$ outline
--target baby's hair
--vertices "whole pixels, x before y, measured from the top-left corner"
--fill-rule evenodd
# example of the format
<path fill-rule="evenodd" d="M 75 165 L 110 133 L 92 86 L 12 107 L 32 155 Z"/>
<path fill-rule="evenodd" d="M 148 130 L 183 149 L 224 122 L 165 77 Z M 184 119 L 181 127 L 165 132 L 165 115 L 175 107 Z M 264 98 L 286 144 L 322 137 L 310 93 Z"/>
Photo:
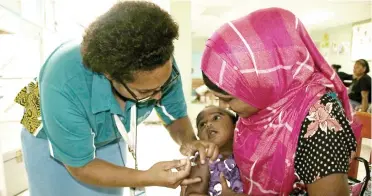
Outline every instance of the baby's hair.
<path fill-rule="evenodd" d="M 197 127 L 201 119 L 201 116 L 200 116 L 205 109 L 212 108 L 216 108 L 222 113 L 224 113 L 228 115 L 231 119 L 234 125 L 235 124 L 236 124 L 238 120 L 238 116 L 226 109 L 225 109 L 212 105 L 208 106 L 206 106 L 198 115 L 196 119 L 196 125 Z"/>

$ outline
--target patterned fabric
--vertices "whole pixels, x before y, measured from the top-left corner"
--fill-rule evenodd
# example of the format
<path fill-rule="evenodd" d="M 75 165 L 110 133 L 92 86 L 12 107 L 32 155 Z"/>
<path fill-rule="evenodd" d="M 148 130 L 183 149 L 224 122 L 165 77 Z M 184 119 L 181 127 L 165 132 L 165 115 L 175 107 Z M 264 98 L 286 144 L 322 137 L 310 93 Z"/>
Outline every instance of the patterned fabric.
<path fill-rule="evenodd" d="M 21 123 L 29 132 L 33 134 L 37 132 L 41 125 L 40 103 L 38 84 L 36 81 L 32 81 L 20 91 L 17 95 L 14 101 L 24 107 L 24 114 Z"/>
<path fill-rule="evenodd" d="M 226 160 L 222 160 L 222 156 L 220 155 L 217 160 L 213 163 L 209 165 L 210 171 L 210 178 L 209 187 L 208 191 L 210 196 L 214 196 L 221 195 L 222 187 L 220 181 L 220 174 L 222 171 L 225 177 L 228 182 L 229 187 L 235 192 L 238 193 L 242 193 L 243 191 L 243 186 L 241 181 L 238 167 L 236 165 L 233 155 L 229 156 Z"/>
<path fill-rule="evenodd" d="M 306 184 L 310 184 L 321 178 L 334 173 L 343 173 L 347 174 L 349 169 L 349 165 L 351 161 L 351 157 L 355 156 L 356 146 L 357 143 L 352 130 L 341 106 L 336 99 L 334 99 L 327 94 L 326 94 L 314 105 L 311 107 L 308 115 L 303 123 L 298 144 L 295 161 L 295 167 L 296 171 L 300 177 Z"/>
<path fill-rule="evenodd" d="M 297 149 L 295 159 L 296 181 L 295 181 L 291 195 L 306 195 L 306 188 L 305 184 L 309 184 L 314 182 L 319 179 L 335 173 L 342 173 L 347 174 L 349 167 L 351 157 L 355 155 L 356 147 L 357 143 L 349 123 L 345 116 L 343 109 L 338 100 L 329 95 L 332 93 L 328 93 L 311 107 L 309 112 L 302 125 Z"/>
<path fill-rule="evenodd" d="M 207 77 L 225 91 L 256 108 L 261 109 L 258 113 L 247 118 L 240 118 L 237 127 L 234 140 L 234 154 L 235 160 L 240 170 L 245 193 L 251 195 L 290 194 L 295 178 L 294 159 L 302 123 L 310 108 L 328 89 L 332 89 L 341 100 L 348 120 L 353 121 L 346 88 L 335 72 L 325 60 L 317 49 L 300 20 L 289 11 L 278 8 L 270 8 L 256 11 L 246 16 L 226 24 L 216 31 L 208 41 L 202 59 L 201 69 Z"/>

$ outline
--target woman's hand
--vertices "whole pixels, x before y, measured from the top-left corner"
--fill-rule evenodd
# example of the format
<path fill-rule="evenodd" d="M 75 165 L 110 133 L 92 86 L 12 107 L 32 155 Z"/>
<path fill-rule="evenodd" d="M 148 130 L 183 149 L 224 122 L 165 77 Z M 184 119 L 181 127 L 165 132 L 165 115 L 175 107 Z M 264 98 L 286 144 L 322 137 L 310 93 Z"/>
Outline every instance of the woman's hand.
<path fill-rule="evenodd" d="M 217 145 L 211 142 L 200 140 L 196 140 L 194 141 L 182 144 L 180 151 L 183 155 L 188 156 L 192 156 L 196 153 L 194 152 L 199 152 L 200 160 L 201 164 L 204 164 L 207 157 L 211 160 L 209 161 L 214 161 L 218 158 L 219 150 Z"/>
<path fill-rule="evenodd" d="M 236 193 L 229 188 L 227 182 L 227 181 L 224 176 L 222 172 L 221 171 L 220 177 L 220 181 L 222 188 L 221 196 L 244 196 L 245 194 Z"/>
<path fill-rule="evenodd" d="M 145 181 L 147 182 L 148 186 L 159 186 L 171 188 L 176 188 L 181 184 L 189 184 L 193 183 L 200 182 L 201 178 L 189 179 L 185 179 L 189 176 L 191 169 L 191 163 L 189 159 L 185 159 L 181 160 L 177 160 L 171 161 L 159 162 L 153 165 L 149 170 L 145 171 Z M 178 169 L 178 171 L 173 173 L 172 169 Z"/>

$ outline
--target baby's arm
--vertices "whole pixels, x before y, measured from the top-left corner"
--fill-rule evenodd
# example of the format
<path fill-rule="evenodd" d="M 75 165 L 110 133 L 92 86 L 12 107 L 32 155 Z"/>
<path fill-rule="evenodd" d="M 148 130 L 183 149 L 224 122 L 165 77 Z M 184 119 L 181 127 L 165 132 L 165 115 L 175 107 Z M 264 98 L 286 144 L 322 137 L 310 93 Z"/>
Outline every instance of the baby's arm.
<path fill-rule="evenodd" d="M 192 178 L 200 177 L 201 178 L 201 182 L 193 184 L 187 186 L 183 192 L 182 190 L 181 192 L 181 196 L 192 196 L 192 195 L 199 196 L 205 195 L 206 196 L 208 195 L 209 182 L 210 176 L 209 167 L 208 163 L 202 164 L 201 165 L 200 161 L 198 157 L 197 160 L 194 162 L 198 165 L 193 166 L 190 173 L 189 177 Z M 184 194 L 185 195 L 182 195 L 182 191 Z"/>

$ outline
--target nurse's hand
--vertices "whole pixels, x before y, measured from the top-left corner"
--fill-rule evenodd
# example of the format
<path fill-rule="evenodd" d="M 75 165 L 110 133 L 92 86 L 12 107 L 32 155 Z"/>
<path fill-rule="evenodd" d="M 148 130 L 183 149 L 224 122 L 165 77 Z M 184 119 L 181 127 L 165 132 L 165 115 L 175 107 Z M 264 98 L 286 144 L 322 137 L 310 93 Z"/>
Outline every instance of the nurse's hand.
<path fill-rule="evenodd" d="M 191 163 L 189 159 L 184 159 L 182 160 L 177 160 L 171 161 L 159 162 L 153 165 L 149 170 L 145 171 L 146 173 L 146 177 L 147 177 L 146 181 L 148 181 L 149 186 L 159 186 L 171 188 L 176 188 L 180 185 L 183 184 L 187 184 L 199 182 L 202 180 L 200 178 L 190 179 L 185 179 L 189 176 L 191 169 Z"/>
<path fill-rule="evenodd" d="M 207 157 L 208 158 L 209 158 L 211 163 L 212 162 L 215 161 L 218 157 L 219 153 L 219 149 L 217 145 L 213 143 L 208 141 L 198 140 L 194 140 L 194 141 L 186 143 L 185 143 L 181 146 L 180 151 L 183 155 L 187 156 L 191 156 L 195 155 L 196 152 L 199 152 L 200 160 L 201 164 L 204 164 Z"/>

